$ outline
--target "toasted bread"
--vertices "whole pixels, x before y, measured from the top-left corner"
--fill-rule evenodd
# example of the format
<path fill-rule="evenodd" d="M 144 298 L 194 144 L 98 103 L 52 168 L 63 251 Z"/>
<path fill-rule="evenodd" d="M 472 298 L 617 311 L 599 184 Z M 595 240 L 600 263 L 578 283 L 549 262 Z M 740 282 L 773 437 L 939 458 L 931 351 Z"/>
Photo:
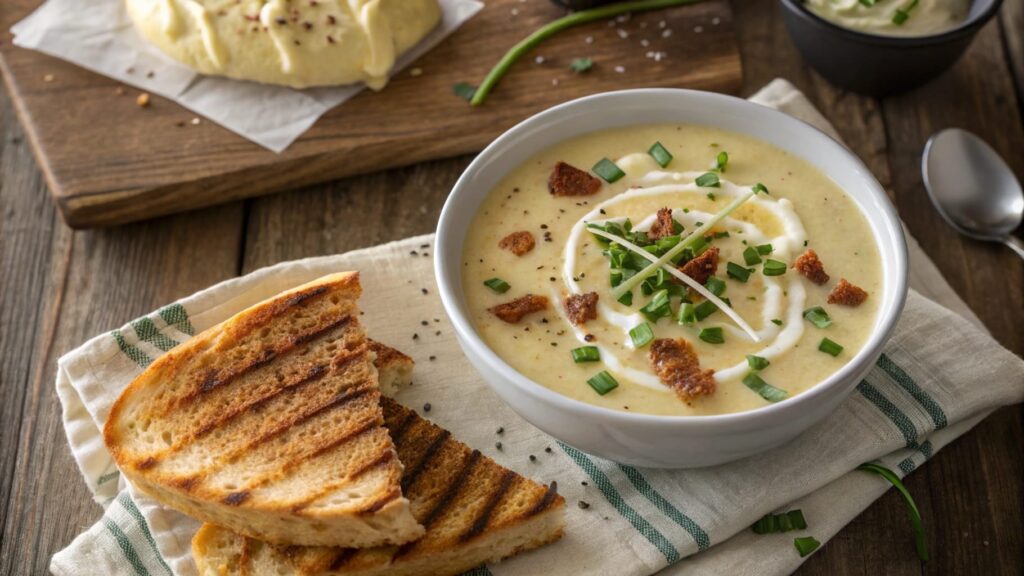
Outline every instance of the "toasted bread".
<path fill-rule="evenodd" d="M 488 562 L 496 562 L 513 555 L 560 539 L 564 524 L 564 499 L 558 495 L 554 484 L 547 488 L 504 468 L 449 436 L 448 432 L 387 397 L 382 399 L 386 425 L 406 466 L 401 482 L 417 519 L 428 529 L 421 539 L 402 546 L 386 546 L 367 549 L 277 546 L 241 536 L 214 524 L 204 524 L 192 541 L 193 555 L 201 576 L 275 576 L 284 574 L 298 576 L 452 576 Z M 383 379 L 389 367 L 381 365 Z"/>
<path fill-rule="evenodd" d="M 254 538 L 282 544 L 361 547 L 405 543 L 424 534 L 401 491 L 402 467 L 383 421 L 374 354 L 359 322 L 356 302 L 361 292 L 357 273 L 330 275 L 255 305 L 169 351 L 132 382 L 113 407 L 104 429 L 104 440 L 125 476 L 138 488 L 159 501 L 203 521 L 213 522 Z"/>

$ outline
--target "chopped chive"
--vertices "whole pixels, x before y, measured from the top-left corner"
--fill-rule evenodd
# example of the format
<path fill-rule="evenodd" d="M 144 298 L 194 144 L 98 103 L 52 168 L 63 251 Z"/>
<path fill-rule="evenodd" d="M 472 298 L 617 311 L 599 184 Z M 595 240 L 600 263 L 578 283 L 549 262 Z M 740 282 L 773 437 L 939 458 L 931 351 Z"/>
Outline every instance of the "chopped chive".
<path fill-rule="evenodd" d="M 744 262 L 749 266 L 761 263 L 762 259 L 760 258 L 759 251 L 753 247 L 748 246 L 743 252 Z"/>
<path fill-rule="evenodd" d="M 727 275 L 740 282 L 744 283 L 748 281 L 751 271 L 731 261 L 727 263 Z"/>
<path fill-rule="evenodd" d="M 722 327 L 713 327 L 709 328 L 704 328 L 699 332 L 698 337 L 705 342 L 713 344 L 721 344 L 725 342 L 724 333 Z"/>
<path fill-rule="evenodd" d="M 759 182 L 752 187 L 752 190 L 756 193 L 762 193 L 769 194 L 769 191 L 766 186 Z"/>
<path fill-rule="evenodd" d="M 780 319 L 776 319 L 778 318 L 770 320 L 772 323 L 778 325 L 778 326 L 782 326 L 783 325 L 783 321 Z"/>
<path fill-rule="evenodd" d="M 726 291 L 726 283 L 718 277 L 710 276 L 704 286 L 713 294 L 720 297 Z"/>
<path fill-rule="evenodd" d="M 917 6 L 919 0 L 911 0 L 909 4 L 904 8 L 898 8 L 893 15 L 892 20 L 893 23 L 898 26 L 903 25 L 910 16 L 910 12 Z"/>
<path fill-rule="evenodd" d="M 510 288 L 509 284 L 501 278 L 496 277 L 487 280 L 482 283 L 493 291 L 500 294 L 507 292 Z"/>
<path fill-rule="evenodd" d="M 766 276 L 780 276 L 785 274 L 787 266 L 785 263 L 772 259 L 766 259 L 763 268 L 763 274 Z"/>
<path fill-rule="evenodd" d="M 750 372 L 743 380 L 743 384 L 769 402 L 777 402 L 785 399 L 789 395 L 786 391 L 775 387 L 767 383 L 755 372 Z"/>
<path fill-rule="evenodd" d="M 877 0 L 859 0 L 859 3 L 867 7 L 872 7 L 876 4 Z"/>
<path fill-rule="evenodd" d="M 764 244 L 756 246 L 757 253 L 760 255 L 765 255 L 773 253 L 773 248 L 771 244 Z"/>
<path fill-rule="evenodd" d="M 915 532 L 915 545 L 919 558 L 925 561 L 929 560 L 929 555 L 924 528 L 920 513 L 911 495 L 898 476 L 891 470 L 883 466 L 872 463 L 864 463 L 856 469 L 871 472 L 881 476 L 888 481 L 901 493 L 908 507 L 908 513 Z"/>
<path fill-rule="evenodd" d="M 718 306 L 709 300 L 705 300 L 699 304 L 694 309 L 694 314 L 697 321 L 701 321 L 703 320 L 718 310 Z"/>
<path fill-rule="evenodd" d="M 681 325 L 692 325 L 697 321 L 695 312 L 695 308 L 692 303 L 684 302 L 680 306 L 677 315 L 677 322 Z"/>
<path fill-rule="evenodd" d="M 696 178 L 695 182 L 698 186 L 703 187 L 719 187 L 720 185 L 719 176 L 712 172 L 707 172 Z"/>
<path fill-rule="evenodd" d="M 778 532 L 778 528 L 776 515 L 769 513 L 758 520 L 752 527 L 752 531 L 757 534 L 769 534 Z"/>
<path fill-rule="evenodd" d="M 809 537 L 800 537 L 794 539 L 794 544 L 801 558 L 808 556 L 820 547 L 821 543 L 813 537 L 807 536 Z"/>
<path fill-rule="evenodd" d="M 586 381 L 599 395 L 604 395 L 618 387 L 618 382 L 606 371 L 602 371 Z"/>
<path fill-rule="evenodd" d="M 632 290 L 623 294 L 618 300 L 618 302 L 624 305 L 628 306 L 632 306 L 633 295 Z"/>
<path fill-rule="evenodd" d="M 807 523 L 802 513 L 802 509 L 796 509 L 786 513 L 792 525 L 794 530 L 803 530 L 807 528 Z"/>
<path fill-rule="evenodd" d="M 714 239 L 729 238 L 731 234 L 727 231 L 714 232 L 713 237 Z"/>
<path fill-rule="evenodd" d="M 832 323 L 831 319 L 825 310 L 819 306 L 809 308 L 803 311 L 804 318 L 816 326 L 817 328 L 822 329 L 829 327 Z"/>
<path fill-rule="evenodd" d="M 661 143 L 656 141 L 649 149 L 648 152 L 661 167 L 666 167 L 672 161 L 673 157 Z"/>
<path fill-rule="evenodd" d="M 600 360 L 600 354 L 598 348 L 594 346 L 585 346 L 577 348 L 571 350 L 571 355 L 574 362 L 576 363 L 595 362 Z"/>
<path fill-rule="evenodd" d="M 729 157 L 727 151 L 721 151 L 716 157 L 716 163 L 715 170 L 716 170 L 722 173 L 726 172 L 726 167 L 728 163 Z"/>
<path fill-rule="evenodd" d="M 469 84 L 464 82 L 460 82 L 453 85 L 454 94 L 463 99 L 468 101 L 472 100 L 476 92 L 476 88 Z"/>
<path fill-rule="evenodd" d="M 661 318 L 671 315 L 670 300 L 667 289 L 661 289 L 654 293 L 648 304 L 641 308 L 640 312 L 646 316 L 649 321 L 656 323 Z"/>
<path fill-rule="evenodd" d="M 598 163 L 594 165 L 592 169 L 596 174 L 609 183 L 614 183 L 626 175 L 616 164 L 607 158 L 603 158 Z"/>
<path fill-rule="evenodd" d="M 792 530 L 802 530 L 808 528 L 801 509 L 797 509 L 778 514 L 768 513 L 752 525 L 752 531 L 758 534 L 766 534 L 791 531 Z"/>
<path fill-rule="evenodd" d="M 593 63 L 591 58 L 576 58 L 571 61 L 569 68 L 573 71 L 579 74 L 587 72 L 592 68 Z"/>
<path fill-rule="evenodd" d="M 843 346 L 827 338 L 823 338 L 818 347 L 819 351 L 823 352 L 836 358 L 843 350 Z"/>
<path fill-rule="evenodd" d="M 752 370 L 763 370 L 770 365 L 770 361 L 765 358 L 759 356 L 753 355 L 747 355 L 746 357 L 748 364 Z"/>
<path fill-rule="evenodd" d="M 633 343 L 634 347 L 638 349 L 643 347 L 649 343 L 654 339 L 653 331 L 648 323 L 642 323 L 629 331 L 629 334 Z"/>

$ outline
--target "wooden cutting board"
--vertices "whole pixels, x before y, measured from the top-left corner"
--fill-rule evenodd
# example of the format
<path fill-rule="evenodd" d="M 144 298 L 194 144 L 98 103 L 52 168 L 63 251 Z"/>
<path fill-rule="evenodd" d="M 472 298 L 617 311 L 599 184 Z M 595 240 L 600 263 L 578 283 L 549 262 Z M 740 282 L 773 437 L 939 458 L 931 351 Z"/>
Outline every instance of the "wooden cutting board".
<path fill-rule="evenodd" d="M 482 107 L 472 107 L 452 93 L 457 82 L 478 83 L 506 50 L 539 26 L 565 14 L 546 0 L 489 0 L 481 12 L 412 66 L 423 70 L 419 77 L 403 71 L 380 93 L 365 92 L 327 113 L 286 151 L 278 155 L 210 122 L 192 123 L 194 113 L 156 96 L 147 109 L 135 105 L 137 90 L 127 87 L 119 95 L 117 82 L 45 55 L 12 46 L 9 27 L 39 5 L 39 0 L 4 0 L 0 37 L 0 67 L 55 200 L 68 224 L 74 227 L 105 226 L 153 217 L 382 169 L 478 151 L 506 129 L 530 115 L 561 102 L 597 92 L 636 87 L 685 87 L 727 92 L 740 89 L 741 67 L 728 0 L 710 0 L 694 5 L 634 15 L 627 22 L 597 22 L 565 31 L 546 42 L 514 66 Z M 578 57 L 591 57 L 595 67 L 585 75 L 572 72 L 568 63 Z M 650 56 L 655 51 L 666 55 L 658 61 Z"/>

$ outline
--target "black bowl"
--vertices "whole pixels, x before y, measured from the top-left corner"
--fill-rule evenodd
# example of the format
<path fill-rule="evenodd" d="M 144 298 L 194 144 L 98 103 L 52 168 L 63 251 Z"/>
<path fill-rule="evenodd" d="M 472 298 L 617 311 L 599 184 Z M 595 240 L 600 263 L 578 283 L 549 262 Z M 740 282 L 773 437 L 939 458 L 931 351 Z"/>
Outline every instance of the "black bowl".
<path fill-rule="evenodd" d="M 859 93 L 875 96 L 882 96 L 914 88 L 933 78 L 951 66 L 965 50 L 979 29 L 995 15 L 1003 0 L 974 0 L 965 21 L 955 28 L 935 35 L 916 37 L 895 37 L 869 34 L 842 27 L 818 16 L 805 7 L 802 0 L 781 0 L 784 20 L 791 36 L 804 58 L 823 76 L 837 86 Z"/>

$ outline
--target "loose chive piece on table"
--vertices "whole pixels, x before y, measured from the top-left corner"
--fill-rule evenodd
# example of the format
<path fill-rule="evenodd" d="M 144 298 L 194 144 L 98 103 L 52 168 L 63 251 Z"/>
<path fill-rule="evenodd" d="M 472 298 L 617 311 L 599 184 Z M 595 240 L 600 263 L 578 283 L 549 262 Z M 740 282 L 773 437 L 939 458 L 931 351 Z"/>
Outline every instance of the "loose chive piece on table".
<path fill-rule="evenodd" d="M 751 271 L 743 267 L 730 261 L 727 264 L 727 272 L 728 276 L 740 282 L 744 283 L 748 281 Z"/>
<path fill-rule="evenodd" d="M 823 329 L 831 326 L 832 322 L 826 311 L 821 306 L 817 306 L 804 310 L 803 315 L 805 319 L 813 324 L 819 329 Z"/>
<path fill-rule="evenodd" d="M 785 263 L 772 259 L 768 259 L 764 261 L 763 272 L 764 276 L 780 276 L 785 274 L 787 267 Z"/>
<path fill-rule="evenodd" d="M 495 277 L 487 280 L 482 283 L 493 291 L 500 294 L 507 292 L 510 288 L 510 286 L 507 282 L 500 278 Z"/>
<path fill-rule="evenodd" d="M 695 181 L 696 184 L 701 187 L 720 187 L 719 176 L 712 172 L 707 172 L 697 177 Z"/>
<path fill-rule="evenodd" d="M 724 333 L 722 327 L 713 327 L 709 328 L 704 328 L 699 332 L 698 337 L 705 342 L 713 344 L 721 344 L 725 342 Z"/>
<path fill-rule="evenodd" d="M 646 323 L 642 323 L 631 329 L 629 332 L 632 342 L 635 348 L 639 349 L 651 342 L 654 338 L 653 330 L 651 329 L 650 325 Z"/>
<path fill-rule="evenodd" d="M 748 247 L 743 251 L 744 262 L 749 266 L 761 263 L 762 261 L 759 250 L 754 247 Z"/>
<path fill-rule="evenodd" d="M 809 537 L 800 537 L 794 539 L 794 544 L 798 552 L 802 558 L 807 556 L 820 547 L 821 543 L 813 537 L 807 536 Z"/>
<path fill-rule="evenodd" d="M 604 395 L 618 387 L 618 383 L 612 375 L 606 371 L 602 371 L 586 381 L 599 395 Z"/>
<path fill-rule="evenodd" d="M 585 346 L 577 348 L 571 350 L 571 355 L 575 363 L 595 362 L 600 360 L 600 354 L 598 348 L 594 346 Z"/>
<path fill-rule="evenodd" d="M 860 470 L 875 473 L 891 483 L 902 495 L 908 507 L 908 511 L 915 533 L 915 545 L 919 558 L 925 561 L 929 560 L 929 554 L 923 524 L 920 513 L 911 495 L 898 476 L 890 469 L 875 463 L 864 463 L 856 469 Z"/>
<path fill-rule="evenodd" d="M 596 174 L 609 183 L 614 183 L 626 175 L 615 163 L 607 158 L 604 158 L 594 165 L 592 169 Z"/>
<path fill-rule="evenodd" d="M 469 84 L 464 82 L 453 84 L 453 90 L 455 95 L 468 101 L 472 100 L 476 92 L 476 88 Z"/>
<path fill-rule="evenodd" d="M 750 372 L 743 380 L 743 384 L 769 402 L 777 402 L 783 400 L 788 396 L 788 392 L 770 385 L 754 372 Z"/>
<path fill-rule="evenodd" d="M 666 167 L 672 161 L 673 157 L 664 147 L 660 142 L 656 142 L 649 148 L 648 152 L 662 168 Z"/>
<path fill-rule="evenodd" d="M 759 356 L 753 355 L 747 355 L 746 358 L 749 365 L 751 369 L 756 370 L 763 370 L 770 365 L 770 361 L 765 358 Z"/>
<path fill-rule="evenodd" d="M 585 73 L 591 69 L 593 64 L 592 59 L 588 58 L 577 58 L 572 60 L 569 67 L 571 70 L 577 73 Z"/>
<path fill-rule="evenodd" d="M 716 157 L 716 164 L 715 169 L 720 172 L 725 173 L 729 158 L 728 153 L 722 150 Z"/>
<path fill-rule="evenodd" d="M 818 347 L 819 351 L 823 352 L 837 358 L 844 348 L 843 346 L 827 338 L 823 338 Z"/>

